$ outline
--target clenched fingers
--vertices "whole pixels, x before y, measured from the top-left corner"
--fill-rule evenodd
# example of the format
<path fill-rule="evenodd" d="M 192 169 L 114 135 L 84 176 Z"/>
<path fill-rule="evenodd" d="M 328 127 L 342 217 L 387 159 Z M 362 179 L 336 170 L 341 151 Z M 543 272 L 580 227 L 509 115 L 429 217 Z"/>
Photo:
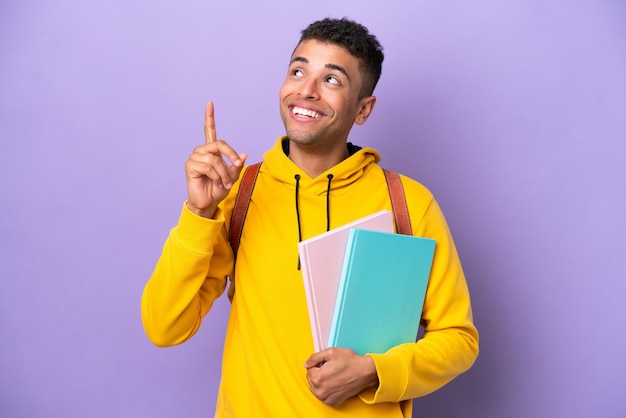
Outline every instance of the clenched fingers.
<path fill-rule="evenodd" d="M 189 157 L 188 168 L 194 170 L 190 174 L 194 177 L 198 177 L 205 176 L 216 182 L 221 184 L 228 188 L 237 177 L 241 169 L 245 155 L 238 153 L 224 141 L 215 141 L 195 148 L 193 154 Z M 192 175 L 195 171 L 196 175 Z"/>

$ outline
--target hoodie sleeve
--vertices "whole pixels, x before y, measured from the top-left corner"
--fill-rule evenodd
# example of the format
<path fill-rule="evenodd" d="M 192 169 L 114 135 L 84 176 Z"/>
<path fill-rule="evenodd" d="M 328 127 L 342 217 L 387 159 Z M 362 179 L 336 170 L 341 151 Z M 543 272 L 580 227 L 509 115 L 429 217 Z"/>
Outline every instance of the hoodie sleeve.
<path fill-rule="evenodd" d="M 199 328 L 205 314 L 210 310 L 215 299 L 225 291 L 228 276 L 232 275 L 233 263 L 233 255 L 226 236 L 223 212 L 219 208 L 214 219 L 207 219 L 196 215 L 189 210 L 185 201 L 177 226 L 172 229 L 165 243 L 160 257 L 151 276 L 144 289 L 141 302 L 142 322 L 147 336 L 156 346 L 170 346 L 180 344 L 194 335 Z"/>
<path fill-rule="evenodd" d="M 433 238 L 437 241 L 434 259 L 423 309 L 422 322 L 425 331 L 423 337 L 415 343 L 403 344 L 392 348 L 383 354 L 370 354 L 375 363 L 379 379 L 379 387 L 364 391 L 359 396 L 366 403 L 393 402 L 424 396 L 438 389 L 471 367 L 478 354 L 478 333 L 473 321 L 469 292 L 458 255 L 445 219 L 438 205 L 431 195 L 425 208 L 420 211 L 411 210 L 411 218 L 415 235 Z M 413 209 L 411 202 L 407 193 L 408 206 Z"/>

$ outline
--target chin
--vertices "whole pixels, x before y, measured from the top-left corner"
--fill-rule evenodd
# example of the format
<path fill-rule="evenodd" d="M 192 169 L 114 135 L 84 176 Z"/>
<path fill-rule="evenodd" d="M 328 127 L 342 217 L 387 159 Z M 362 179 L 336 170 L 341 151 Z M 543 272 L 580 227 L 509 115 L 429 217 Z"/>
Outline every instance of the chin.
<path fill-rule="evenodd" d="M 289 140 L 294 142 L 298 144 L 306 145 L 316 143 L 318 136 L 312 133 L 295 130 L 287 129 L 286 134 Z"/>

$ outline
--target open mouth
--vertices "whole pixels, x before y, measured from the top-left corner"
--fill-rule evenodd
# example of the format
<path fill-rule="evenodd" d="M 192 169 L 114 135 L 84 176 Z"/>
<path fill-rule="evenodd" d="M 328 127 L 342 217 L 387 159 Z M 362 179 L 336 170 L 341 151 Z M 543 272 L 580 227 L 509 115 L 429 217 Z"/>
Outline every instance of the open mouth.
<path fill-rule="evenodd" d="M 300 107 L 294 106 L 291 110 L 292 114 L 296 116 L 302 116 L 315 119 L 319 119 L 323 116 L 322 114 L 315 111 L 309 109 L 305 109 Z"/>

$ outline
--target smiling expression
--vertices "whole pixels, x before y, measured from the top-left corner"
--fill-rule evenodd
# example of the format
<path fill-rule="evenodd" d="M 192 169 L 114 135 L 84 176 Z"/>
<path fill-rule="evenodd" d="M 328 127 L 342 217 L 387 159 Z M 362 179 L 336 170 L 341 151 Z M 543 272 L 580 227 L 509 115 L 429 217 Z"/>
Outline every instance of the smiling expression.
<path fill-rule="evenodd" d="M 325 147 L 343 146 L 354 123 L 363 124 L 373 108 L 375 98 L 371 96 L 360 98 L 362 79 L 359 60 L 342 47 L 331 43 L 325 43 L 315 40 L 307 40 L 300 43 L 293 52 L 286 78 L 280 90 L 280 113 L 289 139 L 297 144 L 310 147 Z"/>

